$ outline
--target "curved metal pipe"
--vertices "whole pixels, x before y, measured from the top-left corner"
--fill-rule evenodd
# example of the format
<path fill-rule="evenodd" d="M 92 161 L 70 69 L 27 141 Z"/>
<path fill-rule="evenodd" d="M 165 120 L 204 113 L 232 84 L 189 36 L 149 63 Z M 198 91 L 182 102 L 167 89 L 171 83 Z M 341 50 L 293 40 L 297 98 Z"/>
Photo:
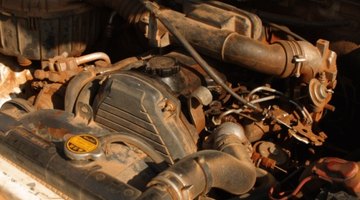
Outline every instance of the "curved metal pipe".
<path fill-rule="evenodd" d="M 94 53 L 89 54 L 79 57 L 75 58 L 75 61 L 77 65 L 81 65 L 86 63 L 91 62 L 98 60 L 102 60 L 106 62 L 107 64 L 111 64 L 111 61 L 108 55 L 102 52 L 96 52 Z"/>
<path fill-rule="evenodd" d="M 153 179 L 149 184 L 150 188 L 138 199 L 147 199 L 149 194 L 156 192 L 157 193 L 164 194 L 165 199 L 172 199 L 176 200 L 187 199 L 195 199 L 198 195 L 206 193 L 212 188 L 219 188 L 230 193 L 238 195 L 246 193 L 254 186 L 256 179 L 256 171 L 255 166 L 251 163 L 246 161 L 242 161 L 226 153 L 213 150 L 206 150 L 197 152 L 182 159 L 177 163 Z M 171 198 L 168 197 L 170 193 Z"/>
<path fill-rule="evenodd" d="M 241 125 L 230 122 L 225 122 L 216 129 L 214 134 L 215 148 L 221 151 L 210 150 L 202 151 L 193 154 L 182 159 L 177 163 L 153 179 L 149 184 L 150 188 L 143 193 L 139 199 L 172 199 L 176 200 L 185 199 L 195 199 L 198 195 L 207 193 L 213 187 L 222 189 L 233 194 L 240 195 L 248 192 L 254 187 L 257 176 L 256 168 L 252 162 L 251 157 L 251 145 L 246 137 L 244 129 Z"/>
<path fill-rule="evenodd" d="M 220 29 L 190 18 L 182 13 L 167 9 L 163 9 L 153 8 L 157 10 L 157 14 L 168 21 L 179 31 L 190 44 L 204 54 L 226 62 L 233 63 L 255 71 L 284 78 L 292 76 L 302 77 L 305 82 L 308 82 L 319 73 L 330 69 L 332 73 L 336 74 L 336 63 L 335 65 L 336 54 L 328 49 L 328 45 L 326 41 L 320 41 L 320 49 L 305 41 L 281 41 L 271 44 L 265 43 L 226 29 Z M 125 0 L 120 1 L 102 0 L 87 0 L 88 2 L 100 4 L 116 10 L 124 19 L 131 18 L 130 22 L 144 23 L 140 19 L 149 19 L 149 12 L 144 12 L 144 8 L 139 1 Z M 177 37 L 170 33 L 170 38 L 171 42 L 179 42 Z M 130 6 L 128 10 L 124 10 L 125 6 Z M 158 25 L 161 30 L 163 25 Z M 157 24 L 149 24 L 152 26 Z"/>
<path fill-rule="evenodd" d="M 246 136 L 244 128 L 239 124 L 231 122 L 226 122 L 222 124 L 216 129 L 215 128 L 214 137 L 214 148 L 218 150 L 229 154 L 239 159 L 239 160 L 246 161 L 250 163 L 252 163 L 251 154 L 252 156 L 253 150 L 252 146 L 251 144 Z"/>
<path fill-rule="evenodd" d="M 128 70 L 132 68 L 136 68 L 140 66 L 144 65 L 144 61 L 143 61 L 136 57 L 130 57 L 125 59 L 124 59 L 117 62 L 113 64 L 109 67 L 97 68 L 97 73 L 104 74 L 104 73 L 108 73 L 120 70 Z"/>
<path fill-rule="evenodd" d="M 246 136 L 244 128 L 239 124 L 231 122 L 225 122 L 220 125 L 220 126 L 216 128 L 215 132 L 215 136 L 216 138 L 220 137 L 233 135 L 239 138 L 241 142 L 246 143 L 248 143 L 249 142 Z"/>
<path fill-rule="evenodd" d="M 186 39 L 186 40 L 202 53 L 220 60 L 242 66 L 255 71 L 284 78 L 292 76 L 302 77 L 305 82 L 309 81 L 313 78 L 320 72 L 330 69 L 331 71 L 336 70 L 335 63 L 336 54 L 329 50 L 327 41 L 321 40 L 319 42 L 320 49 L 305 41 L 281 41 L 271 44 L 266 43 L 247 37 L 235 32 L 210 26 L 204 23 L 188 18 L 184 14 L 171 10 L 165 9 L 157 12 L 157 14 L 171 23 Z M 173 42 L 179 42 L 172 34 L 171 38 Z"/>
<path fill-rule="evenodd" d="M 77 75 L 69 82 L 65 95 L 64 110 L 67 112 L 72 113 L 77 98 L 82 88 L 90 81 L 94 78 L 96 77 L 96 72 L 95 74 L 94 70 L 87 70 L 89 71 L 84 71 Z"/>

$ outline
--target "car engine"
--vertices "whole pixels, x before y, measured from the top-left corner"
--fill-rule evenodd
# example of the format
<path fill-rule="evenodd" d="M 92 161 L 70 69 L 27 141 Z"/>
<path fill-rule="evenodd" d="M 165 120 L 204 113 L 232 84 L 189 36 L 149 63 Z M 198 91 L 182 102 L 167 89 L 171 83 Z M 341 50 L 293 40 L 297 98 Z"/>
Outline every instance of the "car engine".
<path fill-rule="evenodd" d="M 2 0 L 0 7 L 0 157 L 44 184 L 63 199 L 162 199 L 171 200 L 194 199 L 360 199 L 360 151 L 357 141 L 357 114 L 359 110 L 357 72 L 356 68 L 359 63 L 360 3 L 354 0 L 225 0 L 221 1 L 205 0 L 117 0 L 45 0 L 41 1 L 21 0 Z"/>

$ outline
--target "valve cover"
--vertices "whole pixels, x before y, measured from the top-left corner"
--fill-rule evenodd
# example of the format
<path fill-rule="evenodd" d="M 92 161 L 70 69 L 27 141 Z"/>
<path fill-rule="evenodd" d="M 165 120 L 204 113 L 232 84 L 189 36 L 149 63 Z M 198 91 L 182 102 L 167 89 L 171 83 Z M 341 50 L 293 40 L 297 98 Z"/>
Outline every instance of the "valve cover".
<path fill-rule="evenodd" d="M 150 144 L 162 155 L 168 163 L 172 164 L 176 160 L 196 151 L 196 145 L 197 135 L 194 127 L 190 125 L 182 114 L 180 102 L 170 91 L 168 87 L 154 79 L 135 72 L 122 72 L 111 76 L 100 90 L 94 104 L 95 121 L 110 130 L 116 132 L 124 132 L 138 136 L 145 140 Z"/>

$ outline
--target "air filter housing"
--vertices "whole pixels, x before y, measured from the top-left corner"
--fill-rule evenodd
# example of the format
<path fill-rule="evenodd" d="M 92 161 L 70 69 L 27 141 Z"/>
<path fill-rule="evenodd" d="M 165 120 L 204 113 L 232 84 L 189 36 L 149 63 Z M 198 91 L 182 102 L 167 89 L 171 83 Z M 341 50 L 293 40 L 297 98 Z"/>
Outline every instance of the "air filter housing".
<path fill-rule="evenodd" d="M 72 56 L 80 55 L 85 49 L 87 45 L 93 44 L 97 38 L 101 30 L 100 25 L 101 19 L 99 11 L 87 4 L 76 0 L 0 0 L 0 52 L 7 55 L 16 56 L 21 56 L 28 59 L 35 60 L 44 60 L 55 56 L 60 55 L 64 52 L 68 53 Z"/>

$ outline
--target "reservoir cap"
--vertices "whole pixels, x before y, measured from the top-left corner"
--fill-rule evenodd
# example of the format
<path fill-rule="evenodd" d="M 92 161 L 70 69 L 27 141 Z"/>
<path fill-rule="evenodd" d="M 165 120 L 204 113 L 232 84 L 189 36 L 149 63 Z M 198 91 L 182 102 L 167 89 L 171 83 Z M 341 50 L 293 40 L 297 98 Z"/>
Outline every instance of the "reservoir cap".
<path fill-rule="evenodd" d="M 77 135 L 74 135 L 68 138 L 65 143 L 65 153 L 70 159 L 75 160 L 81 161 L 82 160 L 88 160 L 95 159 L 99 158 L 102 154 L 100 142 L 99 142 L 98 138 L 92 135 L 88 134 L 81 134 Z"/>

